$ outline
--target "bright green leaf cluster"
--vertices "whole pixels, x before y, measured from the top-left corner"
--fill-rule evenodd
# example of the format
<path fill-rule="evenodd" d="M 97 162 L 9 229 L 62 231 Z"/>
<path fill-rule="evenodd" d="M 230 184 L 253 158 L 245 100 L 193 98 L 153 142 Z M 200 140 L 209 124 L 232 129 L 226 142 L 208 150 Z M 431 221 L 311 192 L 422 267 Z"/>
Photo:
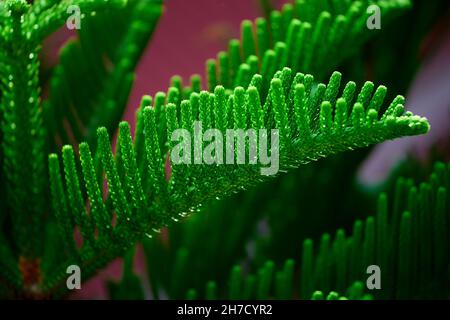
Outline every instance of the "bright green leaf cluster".
<path fill-rule="evenodd" d="M 421 134 L 428 131 L 429 126 L 426 120 L 404 111 L 401 97 L 396 98 L 384 114 L 379 116 L 377 111 L 383 102 L 380 92 L 385 92 L 384 86 L 374 90 L 373 84 L 367 82 L 358 93 L 353 82 L 340 86 L 340 73 L 333 73 L 328 85 L 314 83 L 312 75 L 294 74 L 286 68 L 276 73 L 271 81 L 268 96 L 260 96 L 257 87 L 236 87 L 233 94 L 228 94 L 218 85 L 212 94 L 204 91 L 199 94 L 193 93 L 188 100 L 182 102 L 176 99 L 177 89 L 171 88 L 165 101 L 160 94 L 153 107 L 145 106 L 138 111 L 137 129 L 133 146 L 128 124 L 124 122 L 119 126 L 116 156 L 112 153 L 106 128 L 98 129 L 98 148 L 95 156 L 91 155 L 87 143 L 79 145 L 82 172 L 78 171 L 73 148 L 68 146 L 63 147 L 64 182 L 60 173 L 58 158 L 54 153 L 50 157 L 50 176 L 55 210 L 62 221 L 72 221 L 71 229 L 77 224 L 83 236 L 84 243 L 79 256 L 83 264 L 108 246 L 112 256 L 146 233 L 156 230 L 195 210 L 207 201 L 250 186 L 265 179 L 259 171 L 260 165 L 172 165 L 170 176 L 166 170 L 172 145 L 168 138 L 185 118 L 184 125 L 193 134 L 192 120 L 201 120 L 208 125 L 205 130 L 218 124 L 228 128 L 251 128 L 258 124 L 263 128 L 277 128 L 281 142 L 280 167 L 283 170 L 342 151 L 364 146 L 405 135 Z M 111 223 L 113 212 L 117 218 L 114 229 Z M 75 245 L 73 239 L 68 245 L 73 249 Z M 84 205 L 87 200 L 90 205 L 89 209 Z M 98 236 L 94 235 L 94 230 L 99 230 Z M 107 186 L 107 191 L 103 190 L 104 182 Z M 147 97 L 144 102 L 152 100 Z M 67 234 L 66 229 L 61 232 Z"/>

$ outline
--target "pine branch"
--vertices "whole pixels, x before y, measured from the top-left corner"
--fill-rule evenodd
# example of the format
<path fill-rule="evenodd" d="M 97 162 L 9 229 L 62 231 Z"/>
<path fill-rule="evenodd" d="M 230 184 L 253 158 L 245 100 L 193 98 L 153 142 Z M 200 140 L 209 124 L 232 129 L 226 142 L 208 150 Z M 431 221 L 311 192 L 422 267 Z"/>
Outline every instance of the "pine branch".
<path fill-rule="evenodd" d="M 176 90 L 171 87 L 167 105 L 143 108 L 138 114 L 138 128 L 133 148 L 128 123 L 121 123 L 117 142 L 118 152 L 114 158 L 105 127 L 98 130 L 98 158 L 102 161 L 95 165 L 87 144 L 83 143 L 79 145 L 82 171 L 82 177 L 80 181 L 73 149 L 69 145 L 63 148 L 65 183 L 61 177 L 57 154 L 50 155 L 50 178 L 55 211 L 60 221 L 62 237 L 76 225 L 66 226 L 73 218 L 83 234 L 84 244 L 78 255 L 83 265 L 90 262 L 100 252 L 103 258 L 95 258 L 98 264 L 107 263 L 101 259 L 117 254 L 152 230 L 157 230 L 195 210 L 206 202 L 249 187 L 266 179 L 260 172 L 261 165 L 192 166 L 172 164 L 170 180 L 166 181 L 166 158 L 173 148 L 173 143 L 167 139 L 179 125 L 193 134 L 193 120 L 203 120 L 206 129 L 222 124 L 221 132 L 225 132 L 224 128 L 279 128 L 280 150 L 280 167 L 281 171 L 339 152 L 365 146 L 401 136 L 425 133 L 429 127 L 425 119 L 404 112 L 403 97 L 397 97 L 380 118 L 377 110 L 381 109 L 386 89 L 381 86 L 374 92 L 374 84 L 366 83 L 357 95 L 355 83 L 350 82 L 341 90 L 339 73 L 333 73 L 328 85 L 320 84 L 312 89 L 313 79 L 311 75 L 298 74 L 294 76 L 290 69 L 285 68 L 272 79 L 269 94 L 260 101 L 259 91 L 256 87 L 236 88 L 233 95 L 226 95 L 223 87 L 217 86 L 213 94 L 206 92 L 192 95 L 190 101 L 175 102 Z M 109 194 L 102 194 L 103 172 L 106 176 Z M 117 224 L 113 229 L 111 222 L 113 211 L 117 216 Z M 89 216 L 85 204 L 87 200 L 91 204 Z M 94 239 L 94 228 L 99 230 L 99 238 Z M 161 142 L 167 149 L 161 149 L 160 136 L 166 137 Z M 83 195 L 81 185 L 85 186 L 88 195 Z M 74 249 L 73 239 L 67 245 Z M 164 126 L 166 133 L 160 131 Z"/>
<path fill-rule="evenodd" d="M 22 21 L 24 13 L 28 10 L 28 5 L 22 1 L 7 1 L 11 22 L 5 32 L 10 40 L 1 44 L 5 47 L 4 71 L 7 75 L 2 81 L 2 95 L 1 99 L 2 121 L 1 125 L 2 137 L 3 174 L 5 179 L 8 205 L 13 224 L 14 236 L 20 255 L 32 260 L 40 256 L 42 246 L 39 240 L 42 235 L 45 214 L 44 197 L 42 192 L 45 188 L 46 166 L 43 144 L 44 127 L 42 128 L 38 78 L 39 63 L 38 58 L 39 47 L 29 43 L 25 39 Z M 35 239 L 36 243 L 31 243 L 29 239 Z"/>
<path fill-rule="evenodd" d="M 181 299 L 198 299 L 215 300 L 219 299 L 242 300 L 256 299 L 261 300 L 267 300 L 271 299 L 282 300 L 287 300 L 297 298 L 294 293 L 295 278 L 294 280 L 295 263 L 293 259 L 289 259 L 277 270 L 272 260 L 266 261 L 263 266 L 256 271 L 255 274 L 243 274 L 241 266 L 236 265 L 232 268 L 228 282 L 224 292 L 220 292 L 218 284 L 213 281 L 209 281 L 205 287 L 204 292 L 201 297 L 196 289 L 189 289 Z M 374 298 L 369 294 L 365 294 L 364 283 L 357 281 L 344 291 L 346 296 L 338 294 L 336 291 L 328 291 L 329 293 L 325 295 L 322 291 L 314 291 L 310 296 L 300 296 L 301 299 L 322 300 L 371 300 Z"/>
<path fill-rule="evenodd" d="M 6 3 L 4 2 L 0 2 L 0 27 L 1 25 L 0 32 L 0 38 L 1 40 L 4 36 L 4 31 L 3 31 L 5 27 L 7 18 L 7 12 Z M 2 40 L 0 43 L 3 42 Z"/>
<path fill-rule="evenodd" d="M 82 26 L 78 33 L 78 39 L 70 40 L 62 49 L 60 55 L 60 62 L 56 67 L 52 76 L 49 99 L 44 103 L 44 120 L 46 126 L 49 130 L 47 138 L 53 152 L 62 144 L 72 144 L 87 140 L 94 148 L 96 139 L 95 132 L 97 127 L 102 126 L 107 127 L 109 134 L 113 134 L 116 129 L 127 103 L 128 98 L 134 79 L 134 70 L 141 56 L 155 27 L 162 10 L 161 1 L 138 0 L 129 2 L 125 7 L 109 7 L 96 15 L 85 18 L 82 22 Z M 110 32 L 112 23 L 114 23 L 114 33 Z"/>

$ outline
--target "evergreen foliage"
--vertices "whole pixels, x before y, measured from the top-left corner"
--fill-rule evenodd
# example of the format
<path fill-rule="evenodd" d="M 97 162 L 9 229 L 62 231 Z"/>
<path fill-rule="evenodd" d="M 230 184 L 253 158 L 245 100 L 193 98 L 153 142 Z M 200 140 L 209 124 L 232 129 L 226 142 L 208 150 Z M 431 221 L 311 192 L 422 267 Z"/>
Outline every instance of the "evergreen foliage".
<path fill-rule="evenodd" d="M 201 120 L 203 131 L 214 128 L 223 134 L 229 129 L 277 129 L 278 134 L 269 139 L 279 139 L 280 173 L 303 167 L 299 181 L 303 181 L 311 162 L 339 154 L 401 137 L 425 134 L 429 129 L 428 120 L 405 110 L 405 97 L 389 93 L 386 86 L 363 80 L 349 81 L 337 70 L 358 52 L 369 39 L 380 32 L 367 30 L 368 5 L 379 5 L 385 24 L 412 7 L 409 0 L 324 0 L 318 1 L 296 0 L 275 11 L 265 2 L 266 17 L 242 21 L 240 39 L 231 39 L 227 49 L 205 63 L 205 80 L 194 74 L 186 86 L 180 76 L 174 76 L 167 91 L 143 97 L 136 113 L 136 129 L 132 133 L 130 124 L 121 120 L 134 80 L 134 70 L 156 26 L 163 8 L 161 0 L 5 0 L 0 2 L 0 229 L 0 297 L 55 298 L 66 295 L 66 267 L 75 263 L 81 267 L 84 282 L 116 258 L 125 257 L 122 283 L 109 283 L 111 298 L 145 298 L 141 281 L 133 272 L 134 245 L 143 240 L 146 253 L 153 296 L 158 299 L 163 291 L 171 298 L 286 299 L 290 298 L 339 299 L 449 297 L 441 281 L 447 277 L 448 257 L 446 245 L 448 201 L 448 166 L 438 162 L 429 182 L 415 186 L 411 180 L 399 179 L 391 206 L 383 193 L 380 197 L 377 214 L 355 222 L 352 232 L 339 228 L 333 241 L 327 232 L 319 239 L 297 239 L 290 252 L 278 251 L 280 256 L 269 254 L 282 246 L 281 237 L 275 237 L 271 250 L 255 229 L 257 223 L 267 218 L 251 210 L 251 202 L 245 196 L 237 212 L 227 216 L 218 201 L 244 191 L 246 195 L 259 194 L 253 187 L 277 180 L 291 193 L 290 178 L 260 175 L 263 164 L 202 165 L 174 164 L 170 155 L 177 144 L 170 138 L 177 129 L 183 128 L 195 138 L 194 123 Z M 83 27 L 61 48 L 59 61 L 50 74 L 47 97 L 41 93 L 47 87 L 41 73 L 40 56 L 44 39 L 65 25 L 71 4 L 80 7 Z M 392 274 L 382 295 L 364 293 L 364 265 L 377 264 Z M 208 252 L 222 246 L 223 254 L 217 270 L 187 278 L 204 260 Z M 173 250 L 167 253 L 153 237 L 168 226 L 176 231 L 184 228 Z M 289 228 L 289 218 L 268 216 L 271 231 L 280 234 Z M 211 202 L 218 206 L 207 225 L 198 213 L 182 226 L 174 224 L 192 213 L 211 210 Z M 254 239 L 253 258 L 241 264 L 244 248 L 239 244 Z M 224 221 L 230 227 L 227 244 L 220 244 Z M 214 228 L 208 246 L 200 234 L 209 228 Z M 292 256 L 297 245 L 303 246 L 300 256 Z M 205 257 L 191 260 L 192 250 Z M 114 34 L 108 27 L 114 20 Z"/>

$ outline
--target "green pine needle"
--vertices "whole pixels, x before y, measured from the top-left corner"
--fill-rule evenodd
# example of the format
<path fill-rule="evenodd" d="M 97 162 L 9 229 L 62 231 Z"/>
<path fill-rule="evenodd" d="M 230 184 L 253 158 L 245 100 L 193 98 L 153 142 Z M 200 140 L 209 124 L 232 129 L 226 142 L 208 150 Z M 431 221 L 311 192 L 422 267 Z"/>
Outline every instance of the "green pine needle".
<path fill-rule="evenodd" d="M 198 102 L 173 100 L 164 106 L 155 104 L 153 108 L 147 105 L 139 114 L 143 117 L 143 130 L 136 133 L 135 141 L 144 141 L 143 154 L 140 158 L 141 164 L 136 161 L 136 145 L 132 144 L 127 123 L 121 123 L 118 141 L 119 151 L 115 157 L 112 152 L 106 128 L 98 129 L 99 161 L 96 168 L 85 166 L 82 182 L 78 180 L 79 173 L 71 147 L 64 147 L 64 166 L 66 174 L 65 181 L 61 183 L 62 177 L 55 169 L 50 170 L 54 194 L 53 198 L 58 197 L 57 186 L 63 183 L 66 187 L 70 210 L 63 209 L 56 214 L 60 217 L 71 212 L 86 241 L 82 251 L 106 247 L 106 242 L 117 241 L 119 249 L 115 247 L 110 250 L 116 254 L 145 234 L 161 228 L 195 210 L 208 201 L 250 186 L 267 178 L 260 174 L 261 165 L 205 165 L 196 167 L 171 164 L 171 176 L 167 175 L 167 158 L 174 146 L 167 138 L 181 124 L 193 134 L 194 128 L 185 119 L 202 120 L 205 131 L 215 123 L 222 125 L 226 123 L 233 128 L 251 129 L 251 123 L 261 121 L 263 128 L 275 128 L 280 130 L 280 169 L 283 171 L 320 158 L 347 150 L 365 146 L 402 136 L 426 133 L 430 127 L 425 119 L 408 114 L 366 117 L 364 105 L 368 106 L 373 99 L 367 92 L 367 88 L 374 86 L 366 83 L 359 94 L 358 102 L 354 103 L 350 116 L 346 115 L 344 97 L 338 98 L 336 103 L 322 100 L 326 97 L 334 101 L 340 92 L 339 85 L 340 74 L 334 72 L 328 85 L 320 84 L 315 88 L 323 87 L 323 94 L 318 95 L 305 80 L 313 76 L 300 74 L 294 76 L 289 68 L 277 72 L 271 83 L 268 94 L 265 98 L 254 86 L 246 89 L 238 86 L 232 95 L 233 101 L 232 123 L 228 121 L 228 106 L 221 87 L 215 87 L 219 97 L 205 91 L 200 93 Z M 94 240 L 93 229 L 110 229 L 112 212 L 117 215 L 117 224 L 111 235 L 107 234 Z M 103 212 L 99 218 L 96 211 L 89 219 L 84 205 L 87 200 L 94 205 L 93 209 Z M 108 184 L 108 192 L 93 191 L 104 183 Z M 83 142 L 80 146 L 80 153 L 86 157 L 88 153 L 87 147 Z M 199 112 L 192 112 L 188 107 L 198 103 Z M 297 122 L 288 122 L 289 114 L 294 114 Z M 83 195 L 80 188 L 80 182 L 86 187 L 87 193 Z M 257 95 L 263 98 L 262 114 Z M 156 113 L 160 109 L 160 121 L 156 122 Z M 109 214 L 100 208 L 109 206 Z M 108 221 L 107 225 L 99 225 L 100 221 Z M 62 207 L 55 203 L 55 211 Z M 146 191 L 144 185 L 153 186 Z M 51 155 L 49 159 L 55 159 L 56 155 Z M 305 86 L 311 89 L 305 93 Z M 150 182 L 145 183 L 141 176 Z M 102 172 L 106 175 L 103 182 Z M 170 92 L 177 90 L 171 87 Z"/>

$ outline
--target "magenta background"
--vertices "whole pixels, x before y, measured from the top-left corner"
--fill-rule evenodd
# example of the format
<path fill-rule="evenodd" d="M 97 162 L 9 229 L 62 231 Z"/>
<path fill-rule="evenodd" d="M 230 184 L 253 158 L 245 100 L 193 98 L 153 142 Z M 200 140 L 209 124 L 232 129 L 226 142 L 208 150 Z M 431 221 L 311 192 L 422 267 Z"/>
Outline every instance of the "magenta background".
<path fill-rule="evenodd" d="M 253 19 L 261 15 L 258 5 L 259 0 L 165 0 L 164 11 L 158 26 L 138 66 L 136 79 L 124 117 L 134 127 L 134 113 L 139 104 L 141 97 L 146 94 L 154 95 L 158 91 L 166 91 L 171 77 L 178 74 L 187 82 L 191 75 L 196 73 L 204 75 L 205 61 L 209 58 L 214 58 L 220 50 L 225 50 L 229 39 L 239 36 L 240 22 L 244 19 Z M 429 59 L 414 83 L 408 96 L 408 109 L 429 118 L 433 129 L 429 136 L 404 139 L 383 144 L 377 147 L 373 155 L 362 168 L 360 176 L 364 182 L 370 183 L 386 175 L 394 163 L 412 148 L 425 148 L 440 135 L 437 127 L 448 131 L 450 120 L 450 49 L 450 33 L 448 29 L 443 43 Z M 101 272 L 93 279 L 84 284 L 81 290 L 73 293 L 72 298 L 91 299 L 106 299 L 105 280 L 121 278 L 121 259 L 117 259 Z M 49 39 L 47 45 L 51 48 L 59 47 L 67 38 L 67 32 L 62 32 Z M 141 277 L 146 278 L 144 260 L 140 248 L 136 258 L 136 271 Z M 52 64 L 55 60 L 55 56 L 50 49 L 44 58 Z M 146 288 L 147 298 L 151 298 L 149 288 Z M 278 6 L 287 0 L 277 0 Z M 114 32 L 113 25 L 110 32 Z M 147 285 L 147 281 L 142 282 Z"/>

